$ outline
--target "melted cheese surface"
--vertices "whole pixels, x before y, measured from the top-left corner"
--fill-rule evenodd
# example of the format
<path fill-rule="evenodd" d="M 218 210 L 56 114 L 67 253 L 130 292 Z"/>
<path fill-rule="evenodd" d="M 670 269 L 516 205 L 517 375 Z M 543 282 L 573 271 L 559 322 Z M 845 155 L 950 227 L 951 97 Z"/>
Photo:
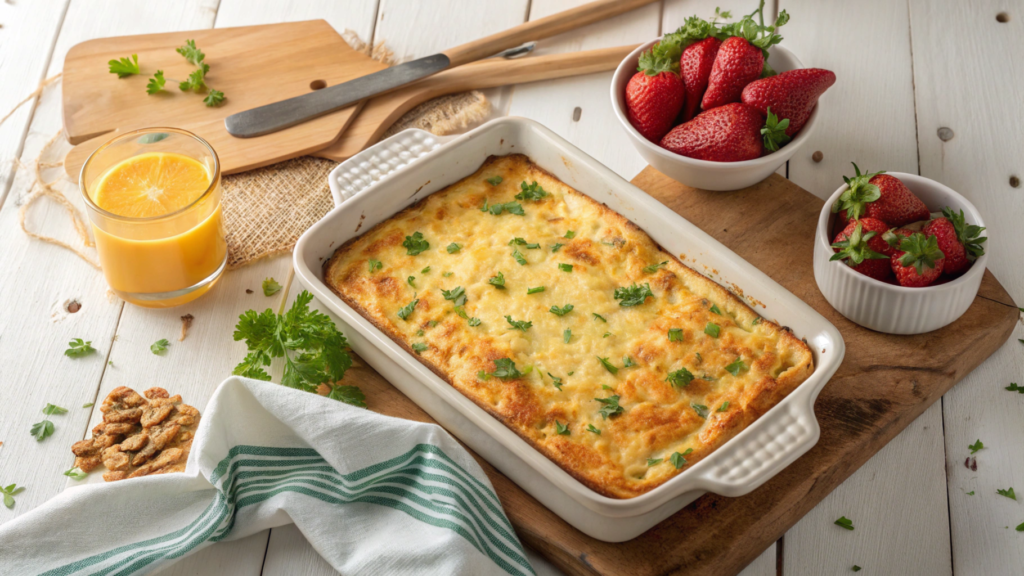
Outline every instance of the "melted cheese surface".
<path fill-rule="evenodd" d="M 625 218 L 566 185 L 520 155 L 490 158 L 476 173 L 432 195 L 339 248 L 323 268 L 326 282 L 339 296 L 452 385 L 589 487 L 609 497 L 630 498 L 656 487 L 713 451 L 781 400 L 814 371 L 809 348 L 786 330 L 759 316 L 724 288 L 680 263 Z M 615 290 L 635 286 L 653 293 L 636 306 L 624 306 Z M 523 195 L 522 184 L 536 181 L 546 195 Z M 430 247 L 413 255 L 417 231 Z M 513 378 L 501 369 L 507 358 L 520 374 Z M 464 292 L 465 304 L 456 309 L 458 287 Z M 561 316 L 550 311 L 568 305 L 573 309 Z M 489 283 L 501 272 L 504 289 Z M 512 322 L 530 322 L 528 329 L 513 327 Z M 503 204 L 499 215 L 490 207 Z"/>

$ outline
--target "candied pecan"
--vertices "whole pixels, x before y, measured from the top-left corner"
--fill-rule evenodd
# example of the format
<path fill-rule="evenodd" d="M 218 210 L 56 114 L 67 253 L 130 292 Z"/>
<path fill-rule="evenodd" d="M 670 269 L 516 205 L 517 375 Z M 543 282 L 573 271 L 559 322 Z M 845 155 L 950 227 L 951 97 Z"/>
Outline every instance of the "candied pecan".
<path fill-rule="evenodd" d="M 122 480 L 128 477 L 127 473 L 123 471 L 109 471 L 103 474 L 104 480 L 109 482 L 114 481 Z"/>
<path fill-rule="evenodd" d="M 169 398 L 169 393 L 165 389 L 158 387 L 153 387 L 148 389 L 143 393 L 145 397 L 151 400 L 159 398 Z"/>
<path fill-rule="evenodd" d="M 143 465 L 153 457 L 157 452 L 157 448 L 154 443 L 148 442 L 146 446 L 132 457 L 132 465 L 137 467 Z"/>
<path fill-rule="evenodd" d="M 132 478 L 150 474 L 167 467 L 181 460 L 184 454 L 183 450 L 179 448 L 170 448 L 161 452 L 160 455 L 151 462 L 137 469 L 128 476 Z"/>
<path fill-rule="evenodd" d="M 112 446 L 112 447 L 105 449 L 102 454 L 103 465 L 109 470 L 115 471 L 127 469 L 130 463 L 128 454 L 122 452 L 119 446 Z"/>
<path fill-rule="evenodd" d="M 143 411 L 142 408 L 128 408 L 121 410 L 112 410 L 104 414 L 103 418 L 104 422 L 111 423 L 123 423 L 127 422 L 134 423 L 139 422 L 143 415 Z"/>
<path fill-rule="evenodd" d="M 149 428 L 164 421 L 167 417 L 174 409 L 174 404 L 162 404 L 164 405 L 151 406 L 145 410 L 142 416 L 141 423 L 144 428 Z"/>
<path fill-rule="evenodd" d="M 172 441 L 178 433 L 181 427 L 179 424 L 175 423 L 150 430 L 150 439 L 157 449 L 162 449 Z"/>
<path fill-rule="evenodd" d="M 72 447 L 72 452 L 77 456 L 89 456 L 95 454 L 99 448 L 95 443 L 94 439 L 86 439 L 75 443 Z"/>
<path fill-rule="evenodd" d="M 140 450 L 145 446 L 149 439 L 148 435 L 144 432 L 142 433 L 130 436 L 124 441 L 120 445 L 121 450 L 126 451 L 135 452 Z"/>
<path fill-rule="evenodd" d="M 98 455 L 91 455 L 87 456 L 82 456 L 76 457 L 74 465 L 76 467 L 87 473 L 98 467 L 102 464 L 102 458 Z"/>
<path fill-rule="evenodd" d="M 129 408 L 145 405 L 147 401 L 132 389 L 122 386 L 114 389 L 104 400 L 101 406 L 101 412 L 105 413 L 111 410 Z"/>
<path fill-rule="evenodd" d="M 107 423 L 104 430 L 104 433 L 110 435 L 125 435 L 133 433 L 137 427 L 134 423 Z"/>

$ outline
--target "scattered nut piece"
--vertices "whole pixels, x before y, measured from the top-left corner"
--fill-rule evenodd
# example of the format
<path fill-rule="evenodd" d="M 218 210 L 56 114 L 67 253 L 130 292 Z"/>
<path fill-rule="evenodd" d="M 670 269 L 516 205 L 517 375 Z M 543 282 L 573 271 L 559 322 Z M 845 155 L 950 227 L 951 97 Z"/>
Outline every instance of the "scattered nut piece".
<path fill-rule="evenodd" d="M 183 341 L 186 337 L 187 331 L 191 326 L 194 319 L 194 316 L 190 314 L 185 315 L 181 316 L 182 325 L 180 339 L 179 337 L 179 342 Z"/>

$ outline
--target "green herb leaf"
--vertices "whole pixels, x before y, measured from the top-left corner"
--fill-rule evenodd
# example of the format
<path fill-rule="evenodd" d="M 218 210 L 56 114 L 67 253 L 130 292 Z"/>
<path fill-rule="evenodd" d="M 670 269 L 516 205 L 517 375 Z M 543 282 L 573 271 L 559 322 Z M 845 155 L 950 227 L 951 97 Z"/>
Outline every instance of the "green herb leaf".
<path fill-rule="evenodd" d="M 757 325 L 761 323 L 762 318 L 758 316 L 750 323 L 753 325 Z"/>
<path fill-rule="evenodd" d="M 721 312 L 715 304 L 714 305 L 713 303 L 709 309 L 712 313 L 718 314 L 716 315 L 721 315 Z"/>
<path fill-rule="evenodd" d="M 670 461 L 677 470 L 680 469 L 688 463 L 685 456 L 692 452 L 692 448 L 688 448 L 684 453 L 674 452 L 670 457 Z"/>
<path fill-rule="evenodd" d="M 555 389 L 561 390 L 561 388 L 563 384 L 562 378 L 553 376 L 550 372 L 547 372 L 548 376 L 552 378 L 553 382 L 553 385 L 557 388 Z"/>
<path fill-rule="evenodd" d="M 575 238 L 576 232 L 572 230 L 568 230 L 564 236 L 564 238 L 571 239 Z"/>
<path fill-rule="evenodd" d="M 109 72 L 115 74 L 120 78 L 122 78 L 140 73 L 137 54 L 132 54 L 131 57 L 123 57 L 119 59 L 108 61 Z"/>
<path fill-rule="evenodd" d="M 487 178 L 486 181 L 487 182 L 493 186 L 497 186 L 498 185 L 503 181 L 503 177 L 499 175 L 500 176 L 494 176 L 490 178 Z"/>
<path fill-rule="evenodd" d="M 985 447 L 980 439 L 973 444 L 968 446 L 972 455 Z"/>
<path fill-rule="evenodd" d="M 51 415 L 61 415 L 65 414 L 69 411 L 64 408 L 48 403 L 42 411 L 44 415 L 50 416 Z"/>
<path fill-rule="evenodd" d="M 414 299 L 414 300 L 402 308 L 397 312 L 397 316 L 406 321 L 413 312 L 415 308 L 418 303 L 419 299 Z"/>
<path fill-rule="evenodd" d="M 489 380 L 491 376 L 481 369 L 479 372 L 478 370 L 477 377 L 481 380 Z"/>
<path fill-rule="evenodd" d="M 535 181 L 529 185 L 524 181 L 519 185 L 522 191 L 514 197 L 515 199 L 524 201 L 531 200 L 536 201 L 541 199 L 547 195 L 547 192 Z"/>
<path fill-rule="evenodd" d="M 44 419 L 43 421 L 33 424 L 30 430 L 31 435 L 38 441 L 41 441 L 53 434 L 55 428 L 53 423 L 49 419 Z"/>
<path fill-rule="evenodd" d="M 167 339 L 160 339 L 152 344 L 150 347 L 152 353 L 157 355 L 161 355 L 165 353 L 170 344 Z"/>
<path fill-rule="evenodd" d="M 209 70 L 209 66 L 205 63 L 191 73 L 189 75 L 187 80 L 179 83 L 179 89 L 182 91 L 192 91 L 199 92 L 206 89 L 208 87 L 205 83 L 205 75 Z"/>
<path fill-rule="evenodd" d="M 429 265 L 421 270 L 421 274 L 427 275 L 431 270 L 431 268 Z"/>
<path fill-rule="evenodd" d="M 407 279 L 407 284 L 414 288 L 415 288 L 415 276 L 408 276 Z"/>
<path fill-rule="evenodd" d="M 455 306 L 464 306 L 467 301 L 464 288 L 460 286 L 458 286 L 450 290 L 440 289 L 445 300 L 452 301 L 454 302 Z"/>
<path fill-rule="evenodd" d="M 659 263 L 646 266 L 643 269 L 644 272 L 648 274 L 653 274 L 659 269 L 667 265 L 668 261 L 664 261 Z"/>
<path fill-rule="evenodd" d="M 966 493 L 966 495 L 971 495 L 971 496 L 975 495 L 975 491 L 972 490 L 972 491 Z"/>
<path fill-rule="evenodd" d="M 559 264 L 558 265 L 559 269 L 563 271 L 564 272 L 571 273 L 573 269 L 573 265 L 569 264 L 561 263 Z"/>
<path fill-rule="evenodd" d="M 448 278 L 446 277 L 450 277 L 455 273 L 448 271 L 442 273 L 442 276 Z"/>
<path fill-rule="evenodd" d="M 1024 394 L 1024 387 L 1020 386 L 1019 387 L 1017 383 L 1012 383 L 1004 389 L 1008 390 L 1006 391 L 1011 391 L 1011 392 L 1015 391 L 1021 394 Z"/>
<path fill-rule="evenodd" d="M 628 356 L 624 356 L 623 359 L 623 367 L 626 368 L 632 367 L 636 365 L 634 361 Z"/>
<path fill-rule="evenodd" d="M 64 475 L 71 478 L 76 481 L 80 481 L 89 475 L 76 466 L 72 468 L 63 472 L 63 476 Z"/>
<path fill-rule="evenodd" d="M 555 419 L 556 429 L 557 435 L 565 435 L 567 436 L 571 434 L 567 423 L 563 425 Z"/>
<path fill-rule="evenodd" d="M 416 354 L 418 355 L 430 347 L 425 343 L 420 342 L 416 342 L 411 345 L 411 347 Z"/>
<path fill-rule="evenodd" d="M 595 313 L 592 313 L 592 316 L 597 320 L 607 323 L 607 321 L 604 317 L 599 314 Z"/>
<path fill-rule="evenodd" d="M 842 516 L 834 522 L 834 524 L 843 528 L 847 530 L 853 531 L 854 527 L 852 521 L 844 516 Z"/>
<path fill-rule="evenodd" d="M 682 342 L 684 338 L 683 330 L 680 328 L 672 328 L 668 330 L 668 340 L 671 342 Z"/>
<path fill-rule="evenodd" d="M 512 255 L 516 262 L 521 265 L 525 265 L 529 263 L 528 262 L 523 255 L 518 249 L 519 248 L 514 248 Z"/>
<path fill-rule="evenodd" d="M 708 416 L 708 407 L 704 405 L 699 404 L 691 403 L 691 407 L 701 418 L 706 419 Z"/>
<path fill-rule="evenodd" d="M 662 458 L 648 458 L 647 463 L 648 467 L 652 467 L 660 463 L 665 459 Z"/>
<path fill-rule="evenodd" d="M 681 387 L 686 387 L 694 378 L 694 376 L 687 368 L 683 367 L 678 370 L 670 372 L 665 380 L 671 384 L 671 385 L 678 388 Z"/>
<path fill-rule="evenodd" d="M 596 401 L 602 404 L 602 406 L 599 410 L 598 413 L 605 419 L 624 413 L 624 408 L 619 405 L 620 396 L 614 395 L 607 398 L 595 398 Z"/>
<path fill-rule="evenodd" d="M 489 283 L 499 289 L 505 289 L 505 279 L 502 272 L 499 271 L 496 276 L 492 277 L 488 280 Z"/>
<path fill-rule="evenodd" d="M 714 323 L 708 322 L 704 330 L 705 334 L 715 338 L 719 337 L 720 331 L 720 326 Z"/>
<path fill-rule="evenodd" d="M 739 372 L 747 368 L 745 364 L 742 360 L 742 358 L 737 358 L 736 360 L 725 367 L 726 370 L 734 376 L 738 376 Z"/>
<path fill-rule="evenodd" d="M 94 406 L 94 403 L 85 403 L 87 404 L 83 404 L 82 407 L 83 409 L 88 408 L 90 408 Z"/>
<path fill-rule="evenodd" d="M 203 101 L 207 107 L 215 107 L 220 105 L 225 100 L 225 96 L 223 92 L 214 89 L 210 89 Z"/>
<path fill-rule="evenodd" d="M 479 326 L 482 322 L 480 318 L 474 317 L 472 317 L 468 319 L 468 324 L 470 327 L 474 327 Z"/>
<path fill-rule="evenodd" d="M 1024 523 L 1022 523 L 1015 528 L 1016 531 L 1020 532 L 1024 532 Z"/>
<path fill-rule="evenodd" d="M 786 133 L 791 121 L 787 118 L 781 120 L 772 112 L 769 106 L 766 111 L 766 124 L 760 129 L 765 149 L 771 152 L 777 151 L 781 147 L 790 141 L 790 137 Z"/>
<path fill-rule="evenodd" d="M 570 329 L 565 329 L 563 333 L 563 339 L 565 344 L 568 344 L 570 341 L 572 336 L 571 331 Z"/>
<path fill-rule="evenodd" d="M 532 327 L 532 322 L 528 321 L 517 321 L 512 319 L 510 315 L 506 315 L 505 318 L 512 327 L 514 329 L 526 332 L 525 331 Z"/>
<path fill-rule="evenodd" d="M 649 285 L 640 286 L 634 283 L 630 286 L 617 288 L 614 293 L 614 298 L 620 301 L 620 306 L 625 307 L 637 306 L 643 304 L 648 297 L 654 297 Z"/>
<path fill-rule="evenodd" d="M 14 496 L 25 490 L 25 487 L 19 487 L 15 484 L 10 484 L 10 485 L 0 488 L 0 493 L 2 493 L 4 505 L 9 509 L 13 508 L 15 504 Z"/>
<path fill-rule="evenodd" d="M 494 362 L 496 368 L 492 375 L 502 379 L 514 379 L 524 376 L 516 367 L 514 361 L 507 358 L 495 359 Z"/>
<path fill-rule="evenodd" d="M 528 288 L 527 293 L 527 295 L 530 295 L 543 292 L 545 291 L 545 287 L 543 286 L 539 286 L 541 287 L 536 287 Z"/>
<path fill-rule="evenodd" d="M 383 266 L 382 262 L 371 258 L 368 260 L 369 272 L 372 274 L 376 270 L 381 270 Z"/>
<path fill-rule="evenodd" d="M 183 56 L 188 62 L 196 66 L 202 65 L 205 55 L 196 45 L 194 40 L 186 40 L 186 44 L 176 49 L 176 52 Z"/>
<path fill-rule="evenodd" d="M 81 358 L 97 351 L 91 346 L 91 341 L 84 341 L 80 338 L 74 338 L 69 343 L 69 348 L 63 353 L 67 356 L 73 358 Z"/>
<path fill-rule="evenodd" d="M 550 307 L 550 312 L 560 317 L 565 315 L 572 311 L 575 307 L 571 304 L 567 304 L 562 307 L 554 306 Z"/>
<path fill-rule="evenodd" d="M 1014 500 L 1017 500 L 1016 495 L 1015 497 L 1014 489 L 1011 487 L 1005 490 L 1003 489 L 997 489 L 997 494 L 1001 495 Z"/>
<path fill-rule="evenodd" d="M 447 246 L 446 249 L 449 254 L 453 254 L 459 252 L 461 248 L 462 247 L 458 244 L 454 242 L 453 242 Z"/>
<path fill-rule="evenodd" d="M 271 278 L 266 278 L 262 283 L 262 287 L 264 295 L 268 297 L 280 291 L 282 287 L 275 279 Z"/>
<path fill-rule="evenodd" d="M 153 77 L 150 78 L 147 84 L 146 89 L 147 93 L 151 95 L 155 94 L 163 90 L 166 82 L 162 70 L 157 70 Z"/>
<path fill-rule="evenodd" d="M 857 565 L 853 565 L 851 569 L 854 572 L 858 572 L 862 569 L 861 567 Z"/>
<path fill-rule="evenodd" d="M 366 408 L 365 395 L 359 387 L 351 385 L 335 385 L 327 396 L 329 398 L 359 407 Z"/>
<path fill-rule="evenodd" d="M 608 358 L 597 357 L 598 359 L 607 371 L 613 374 L 617 374 L 618 368 L 611 364 Z"/>
<path fill-rule="evenodd" d="M 601 435 L 601 430 L 596 428 L 593 424 L 588 424 L 587 429 L 588 431 L 598 435 Z"/>
<path fill-rule="evenodd" d="M 715 411 L 718 412 L 726 412 L 728 409 L 730 402 L 726 401 Z"/>
<path fill-rule="evenodd" d="M 560 248 L 564 246 L 564 244 L 558 243 L 557 243 L 553 245 L 551 250 L 553 254 L 554 253 L 557 252 Z"/>
<path fill-rule="evenodd" d="M 425 240 L 423 234 L 417 230 L 410 236 L 406 236 L 402 244 L 407 250 L 407 255 L 415 256 L 428 249 L 430 245 L 428 241 Z"/>

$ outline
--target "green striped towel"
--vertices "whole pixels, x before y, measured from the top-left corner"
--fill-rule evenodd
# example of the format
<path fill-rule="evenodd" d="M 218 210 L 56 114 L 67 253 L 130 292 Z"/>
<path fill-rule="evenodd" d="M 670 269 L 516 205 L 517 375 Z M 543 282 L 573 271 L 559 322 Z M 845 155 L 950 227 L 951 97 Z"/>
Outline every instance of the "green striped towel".
<path fill-rule="evenodd" d="M 42 506 L 0 526 L 0 570 L 3 574 L 92 575 L 145 574 L 212 543 L 242 538 L 268 528 L 295 523 L 319 554 L 345 576 L 368 574 L 408 575 L 433 574 L 534 574 L 486 476 L 467 451 L 438 426 L 391 418 L 329 399 L 269 383 L 233 377 L 218 386 L 202 418 L 185 472 L 70 488 Z"/>

